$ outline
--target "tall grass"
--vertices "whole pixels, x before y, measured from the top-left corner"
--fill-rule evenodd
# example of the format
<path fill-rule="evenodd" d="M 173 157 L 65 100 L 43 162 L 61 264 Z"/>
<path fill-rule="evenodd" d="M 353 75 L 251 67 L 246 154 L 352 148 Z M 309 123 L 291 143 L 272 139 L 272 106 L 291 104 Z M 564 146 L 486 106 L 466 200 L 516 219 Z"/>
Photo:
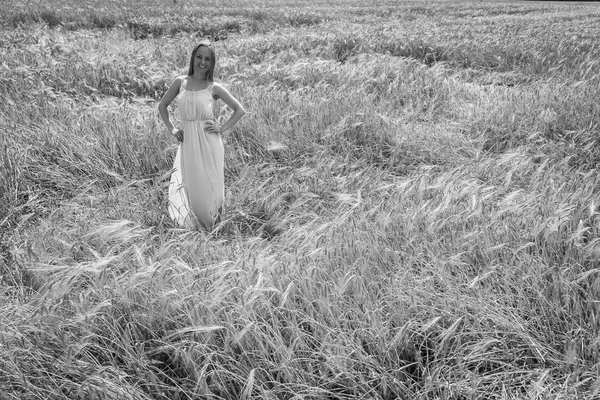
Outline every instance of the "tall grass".
<path fill-rule="evenodd" d="M 2 17 L 10 23 L 0 33 L 0 155 L 0 398 L 15 399 L 399 399 L 594 399 L 600 394 L 598 323 L 598 180 L 596 171 L 598 96 L 594 8 L 539 5 L 412 3 L 398 5 L 339 2 L 213 3 L 200 21 L 192 19 L 200 11 L 188 2 L 153 4 L 131 1 L 121 9 L 87 2 L 78 7 L 56 0 L 51 11 L 23 1 Z M 210 21 L 223 36 L 218 40 L 219 78 L 250 112 L 226 137 L 226 215 L 215 232 L 189 232 L 175 227 L 166 213 L 166 190 L 175 147 L 159 121 L 155 105 L 175 76 L 185 71 L 188 53 Z M 230 111 L 223 107 L 217 117 L 225 119 Z"/>

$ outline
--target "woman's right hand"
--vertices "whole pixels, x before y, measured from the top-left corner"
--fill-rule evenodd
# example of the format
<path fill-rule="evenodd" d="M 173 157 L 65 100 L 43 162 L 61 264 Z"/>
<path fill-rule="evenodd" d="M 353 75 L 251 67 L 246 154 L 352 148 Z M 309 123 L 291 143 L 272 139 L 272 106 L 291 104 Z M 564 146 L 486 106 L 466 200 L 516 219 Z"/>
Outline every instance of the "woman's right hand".
<path fill-rule="evenodd" d="M 182 129 L 174 128 L 173 128 L 171 133 L 180 143 L 183 142 L 184 138 L 184 134 Z"/>

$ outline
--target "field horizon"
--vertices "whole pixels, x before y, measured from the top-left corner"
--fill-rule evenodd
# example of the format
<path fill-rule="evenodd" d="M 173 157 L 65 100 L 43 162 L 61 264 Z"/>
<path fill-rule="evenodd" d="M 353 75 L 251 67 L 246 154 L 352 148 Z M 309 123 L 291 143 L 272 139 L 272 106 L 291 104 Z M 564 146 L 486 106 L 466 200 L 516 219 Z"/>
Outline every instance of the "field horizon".
<path fill-rule="evenodd" d="M 315 399 L 434 400 L 596 399 L 600 397 L 600 190 L 597 166 L 600 159 L 600 9 L 594 4 L 519 2 L 376 1 L 208 1 L 202 4 L 191 1 L 1 1 L 0 43 L 0 400 L 59 399 Z M 159 118 L 157 103 L 175 77 L 186 72 L 190 49 L 204 36 L 213 39 L 217 54 L 217 79 L 241 101 L 248 114 L 225 136 L 225 221 L 213 232 L 186 231 L 175 226 L 167 214 L 167 187 L 176 147 Z M 221 121 L 232 112 L 221 103 L 214 118 Z"/>

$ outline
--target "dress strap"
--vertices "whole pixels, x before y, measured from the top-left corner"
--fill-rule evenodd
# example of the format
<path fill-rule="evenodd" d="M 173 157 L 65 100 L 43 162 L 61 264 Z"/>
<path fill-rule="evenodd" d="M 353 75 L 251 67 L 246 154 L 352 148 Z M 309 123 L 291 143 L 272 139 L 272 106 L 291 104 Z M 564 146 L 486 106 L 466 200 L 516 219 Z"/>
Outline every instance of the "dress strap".
<path fill-rule="evenodd" d="M 186 90 L 185 86 L 187 83 L 187 76 L 184 76 L 184 77 L 181 82 L 179 89 L 179 93 L 180 93 L 185 90 Z"/>

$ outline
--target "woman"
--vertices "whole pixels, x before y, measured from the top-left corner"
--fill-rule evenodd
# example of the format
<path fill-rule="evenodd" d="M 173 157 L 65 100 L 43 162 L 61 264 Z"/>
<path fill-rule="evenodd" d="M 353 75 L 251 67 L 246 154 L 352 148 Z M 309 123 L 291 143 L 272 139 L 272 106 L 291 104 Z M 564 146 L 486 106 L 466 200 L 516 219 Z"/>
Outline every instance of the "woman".
<path fill-rule="evenodd" d="M 163 97 L 158 108 L 167 129 L 180 143 L 175 159 L 169 190 L 169 213 L 178 225 L 191 229 L 198 229 L 202 227 L 211 231 L 221 218 L 224 196 L 224 149 L 220 135 L 234 126 L 245 113 L 244 108 L 224 87 L 213 79 L 216 60 L 214 48 L 211 43 L 203 41 L 194 48 L 191 54 L 188 74 L 177 77 Z M 219 99 L 223 100 L 234 112 L 228 120 L 219 127 L 213 120 L 215 103 Z M 181 119 L 181 129 L 174 127 L 170 120 L 168 106 L 173 100 L 177 101 Z"/>

